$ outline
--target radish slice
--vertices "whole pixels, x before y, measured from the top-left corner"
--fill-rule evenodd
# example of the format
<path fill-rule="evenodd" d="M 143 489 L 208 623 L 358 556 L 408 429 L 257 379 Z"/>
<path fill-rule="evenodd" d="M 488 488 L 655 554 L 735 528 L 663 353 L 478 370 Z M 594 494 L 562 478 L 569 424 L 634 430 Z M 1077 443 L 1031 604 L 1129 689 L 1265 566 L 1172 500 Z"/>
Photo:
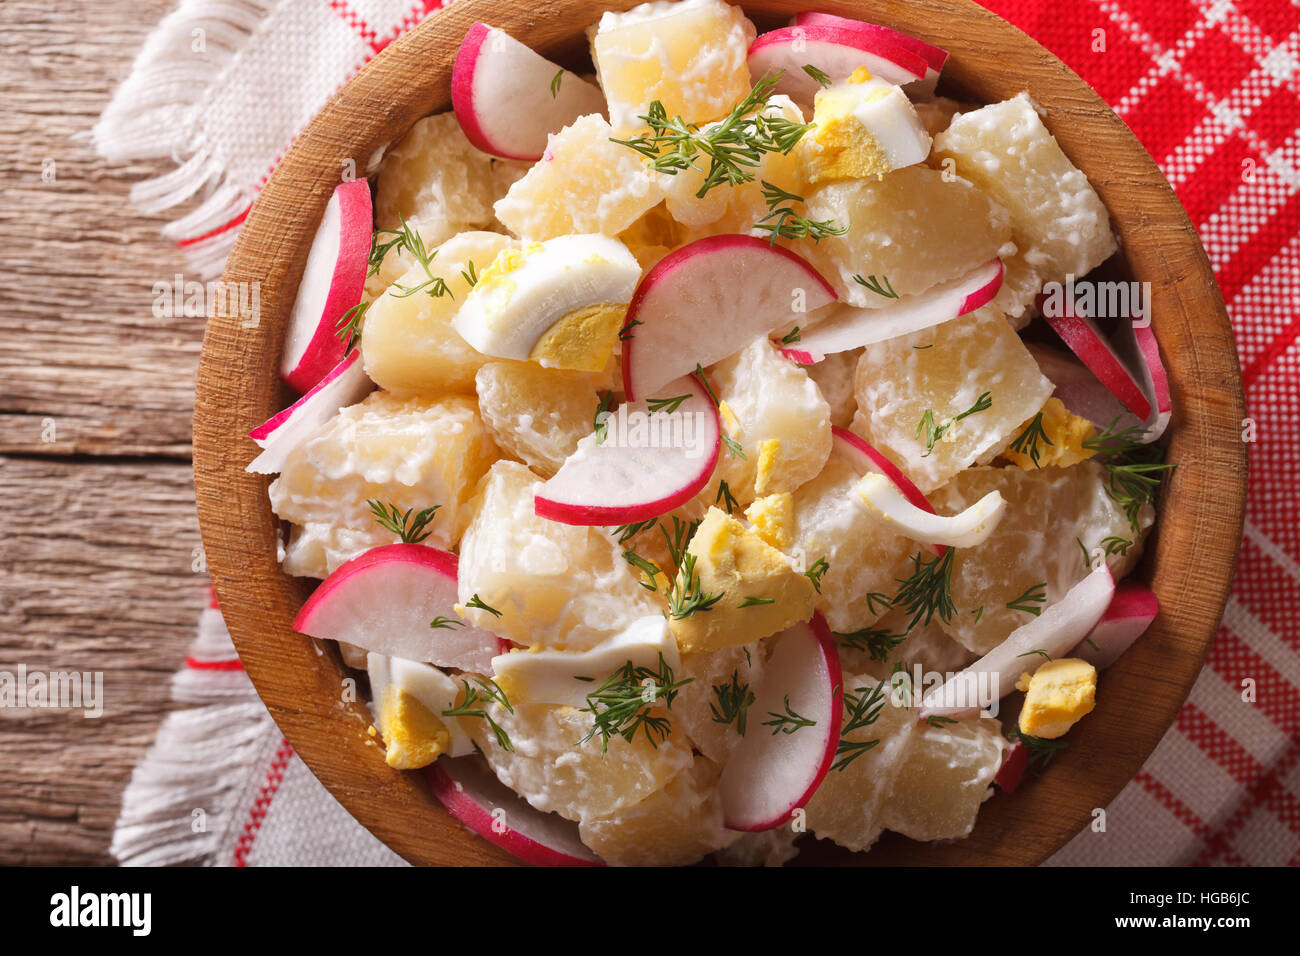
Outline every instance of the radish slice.
<path fill-rule="evenodd" d="M 535 513 L 540 517 L 571 525 L 623 525 L 658 517 L 689 500 L 706 485 L 717 461 L 722 433 L 717 408 L 701 383 L 693 374 L 669 383 L 647 400 L 625 404 L 605 420 L 603 441 L 598 432 L 584 437 L 556 474 L 535 491 Z"/>
<path fill-rule="evenodd" d="M 1093 629 L 1105 612 L 1115 591 L 1115 584 L 1107 566 L 1103 564 L 1077 584 L 1058 602 L 1047 607 L 1038 617 L 1013 631 L 1000 645 L 943 684 L 925 694 L 919 716 L 923 720 L 931 716 L 961 717 L 975 713 L 983 706 L 1012 692 L 1020 673 L 1035 671 L 1045 659 L 1039 651 L 1052 658 L 1065 656 Z M 979 700 L 989 694 L 997 697 Z"/>
<path fill-rule="evenodd" d="M 264 450 L 247 466 L 246 471 L 259 474 L 272 474 L 280 472 L 289 454 L 342 408 L 357 403 L 375 387 L 366 374 L 358 351 L 353 351 L 304 396 L 249 433 L 249 437 Z"/>
<path fill-rule="evenodd" d="M 1029 758 L 1028 748 L 1018 739 L 1012 745 L 1005 755 L 1003 762 L 994 778 L 994 783 L 1005 792 L 1014 793 L 1021 783 L 1028 768 Z"/>
<path fill-rule="evenodd" d="M 583 115 L 605 112 L 605 101 L 601 89 L 541 56 L 500 29 L 478 22 L 470 28 L 459 50 L 452 72 L 452 101 L 455 114 L 466 137 L 476 148 L 501 158 L 532 162 L 542 159 L 549 135 L 562 129 Z"/>
<path fill-rule="evenodd" d="M 301 393 L 308 391 L 345 358 L 345 345 L 336 334 L 339 321 L 346 312 L 361 301 L 368 266 L 372 229 L 372 210 L 369 186 L 363 178 L 338 185 L 326 207 L 309 252 L 290 317 L 283 349 L 281 378 Z"/>
<path fill-rule="evenodd" d="M 1126 582 L 1118 586 L 1107 610 L 1092 631 L 1068 655 L 1087 661 L 1099 670 L 1110 666 L 1145 632 L 1158 613 L 1159 603 L 1154 593 L 1145 585 L 1135 582 Z"/>
<path fill-rule="evenodd" d="M 896 485 L 910 504 L 923 512 L 937 514 L 922 492 L 893 462 L 859 436 L 841 427 L 832 426 L 832 453 L 845 455 L 861 474 L 874 473 L 883 474 Z M 938 545 L 933 549 L 941 557 L 946 550 L 946 546 Z"/>
<path fill-rule="evenodd" d="M 703 238 L 671 252 L 642 279 L 632 299 L 621 335 L 624 389 L 630 401 L 653 394 L 669 382 L 701 366 L 711 365 L 790 321 L 793 314 L 817 310 L 837 300 L 836 292 L 816 270 L 797 254 L 754 236 L 728 234 Z"/>
<path fill-rule="evenodd" d="M 479 835 L 525 862 L 539 866 L 604 866 L 603 862 L 581 842 L 576 824 L 555 814 L 539 811 L 499 781 L 480 755 L 457 758 L 441 758 L 426 769 L 426 777 L 433 793 L 451 815 Z"/>
<path fill-rule="evenodd" d="M 1168 377 L 1159 353 L 1158 343 L 1150 326 L 1137 327 L 1131 322 L 1122 322 L 1117 337 L 1118 348 L 1131 368 L 1137 368 L 1139 385 L 1154 409 L 1146 422 L 1146 443 L 1154 442 L 1162 436 L 1171 418 L 1172 406 Z"/>
<path fill-rule="evenodd" d="M 369 652 L 364 663 L 370 680 L 374 708 L 378 712 L 387 686 L 394 686 L 411 696 L 442 721 L 450 736 L 450 749 L 446 752 L 453 757 L 468 755 L 474 752 L 474 741 L 463 725 L 461 718 L 443 716 L 444 712 L 455 708 L 457 698 L 463 690 L 461 683 L 429 664 Z"/>
<path fill-rule="evenodd" d="M 947 52 L 909 35 L 887 27 L 822 12 L 807 11 L 796 14 L 792 21 L 792 26 L 809 26 L 824 25 L 845 29 L 869 32 L 878 37 L 881 41 L 906 50 L 920 57 L 927 65 L 926 81 L 928 81 L 928 91 L 932 91 L 948 57 Z"/>
<path fill-rule="evenodd" d="M 836 310 L 825 320 L 800 333 L 800 348 L 821 359 L 826 354 L 845 351 L 912 333 L 941 324 L 972 312 L 993 300 L 1002 284 L 1004 272 L 1002 261 L 996 258 L 964 276 L 935 286 L 919 294 L 902 297 L 886 307 L 872 309 L 844 306 Z"/>
<path fill-rule="evenodd" d="M 1040 294 L 1037 303 L 1039 310 L 1048 323 L 1066 344 L 1120 402 L 1142 421 L 1148 420 L 1152 411 L 1151 403 L 1135 378 L 1104 334 L 1100 331 L 1093 318 L 1083 313 L 1067 295 L 1058 303 Z"/>
<path fill-rule="evenodd" d="M 899 535 L 915 541 L 961 548 L 979 546 L 989 537 L 999 524 L 1006 509 L 1006 502 L 998 491 L 992 491 L 957 515 L 944 517 L 916 507 L 893 481 L 882 474 L 866 474 L 853 489 L 855 500 L 874 513 Z"/>
<path fill-rule="evenodd" d="M 1026 343 L 1041 371 L 1055 386 L 1054 397 L 1058 398 L 1070 412 L 1089 420 L 1099 431 L 1114 426 L 1117 430 L 1142 424 L 1097 378 L 1091 371 L 1072 356 L 1035 343 Z"/>
<path fill-rule="evenodd" d="M 832 83 L 844 81 L 859 67 L 866 66 L 873 76 L 899 86 L 926 78 L 928 67 L 927 62 L 914 53 L 884 39 L 880 33 L 861 28 L 819 23 L 781 28 L 758 36 L 749 48 L 748 63 L 752 81 L 756 82 L 765 75 L 775 76 L 781 72 L 775 91 L 789 96 L 798 103 L 811 104 L 822 85 L 802 68 L 810 65 L 826 73 Z"/>
<path fill-rule="evenodd" d="M 795 625 L 774 639 L 773 650 L 763 672 L 750 713 L 755 718 L 725 766 L 718 785 L 726 827 L 733 830 L 754 831 L 773 829 L 787 822 L 792 812 L 806 805 L 832 765 L 840 736 L 843 700 L 841 668 L 835 642 L 824 620 L 817 614 L 812 622 Z M 771 727 L 765 722 L 791 713 L 816 722 L 787 733 L 792 724 Z"/>
<path fill-rule="evenodd" d="M 292 623 L 296 631 L 314 637 L 351 643 L 374 653 L 485 674 L 490 673 L 491 659 L 497 651 L 497 636 L 461 621 L 454 608 L 457 602 L 457 560 L 454 554 L 420 544 L 399 543 L 372 549 L 338 567 L 307 600 Z"/>

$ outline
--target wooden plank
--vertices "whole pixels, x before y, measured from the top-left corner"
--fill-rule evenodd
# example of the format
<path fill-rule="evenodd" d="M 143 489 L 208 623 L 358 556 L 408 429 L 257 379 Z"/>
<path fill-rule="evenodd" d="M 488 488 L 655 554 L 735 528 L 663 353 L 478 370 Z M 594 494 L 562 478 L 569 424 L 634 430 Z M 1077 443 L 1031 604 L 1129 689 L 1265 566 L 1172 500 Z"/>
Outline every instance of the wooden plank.
<path fill-rule="evenodd" d="M 0 669 L 13 673 L 21 663 L 30 671 L 78 670 L 103 672 L 104 716 L 86 719 L 79 712 L 0 708 L 0 750 L 6 770 L 0 777 L 0 864 L 98 864 L 112 862 L 106 852 L 124 786 L 170 705 L 170 676 L 182 662 L 206 596 L 207 576 L 192 570 L 199 541 L 190 468 L 178 462 L 0 458 L 0 577 Z"/>
<path fill-rule="evenodd" d="M 185 272 L 182 253 L 158 234 L 167 217 L 138 215 L 128 200 L 129 185 L 150 171 L 150 166 L 109 167 L 94 155 L 88 133 L 151 28 L 174 4 L 169 0 L 126 2 L 8 0 L 0 6 L 0 177 L 6 184 L 0 207 L 0 411 L 0 453 L 188 455 L 194 371 L 204 319 L 154 319 L 152 284 Z M 56 441 L 42 441 L 49 433 L 47 418 L 54 422 Z M 48 182 L 41 173 L 52 161 L 55 178 Z"/>

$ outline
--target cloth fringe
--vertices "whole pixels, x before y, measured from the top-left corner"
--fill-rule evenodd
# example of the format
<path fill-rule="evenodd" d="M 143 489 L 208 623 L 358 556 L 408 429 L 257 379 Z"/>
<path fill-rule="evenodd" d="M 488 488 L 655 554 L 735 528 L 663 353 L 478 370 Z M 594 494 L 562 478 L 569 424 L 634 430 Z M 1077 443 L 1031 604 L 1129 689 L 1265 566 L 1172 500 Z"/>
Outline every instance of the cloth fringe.
<path fill-rule="evenodd" d="M 271 719 L 242 669 L 221 669 L 239 661 L 218 609 L 208 607 L 200 616 L 198 633 L 189 650 L 190 663 L 173 677 L 173 698 L 179 702 L 203 704 L 169 714 L 150 749 L 135 769 L 126 791 L 109 851 L 125 866 L 151 866 L 193 862 L 211 865 L 245 798 L 240 770 L 254 763 L 268 739 L 277 739 Z"/>
<path fill-rule="evenodd" d="M 199 197 L 199 206 L 163 229 L 164 235 L 183 244 L 191 266 L 206 278 L 219 273 L 234 243 L 234 235 L 207 235 L 230 223 L 249 207 L 253 198 L 244 187 L 231 182 L 217 145 L 207 143 L 197 117 L 204 104 L 203 92 L 220 83 L 238 63 L 245 44 L 264 24 L 276 0 L 184 0 L 165 18 L 148 38 L 125 81 L 120 85 L 91 133 L 96 150 L 112 163 L 146 159 L 175 159 L 177 168 L 132 186 L 132 200 L 145 214 L 154 214 Z M 202 37 L 202 50 L 193 49 Z"/>

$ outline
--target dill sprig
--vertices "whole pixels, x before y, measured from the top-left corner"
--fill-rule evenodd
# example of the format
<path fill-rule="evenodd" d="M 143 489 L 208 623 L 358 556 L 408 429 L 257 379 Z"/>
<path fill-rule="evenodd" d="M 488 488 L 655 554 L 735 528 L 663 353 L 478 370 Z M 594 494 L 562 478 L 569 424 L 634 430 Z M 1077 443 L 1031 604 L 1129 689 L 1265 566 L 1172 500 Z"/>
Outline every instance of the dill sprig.
<path fill-rule="evenodd" d="M 505 694 L 497 684 L 490 679 L 475 677 L 462 681 L 465 699 L 457 707 L 441 712 L 444 717 L 471 717 L 485 719 L 500 745 L 505 750 L 513 752 L 514 748 L 507 733 L 486 709 L 488 704 L 495 702 L 508 712 L 513 714 L 514 710 Z M 470 679 L 478 686 L 471 688 Z"/>
<path fill-rule="evenodd" d="M 608 418 L 613 398 L 612 392 L 606 390 L 602 396 L 593 415 L 593 430 L 596 436 L 597 444 L 604 444 L 608 435 Z"/>
<path fill-rule="evenodd" d="M 1053 659 L 1044 649 L 1032 649 L 1015 656 L 1018 658 L 1033 656 L 1037 655 L 1043 657 L 1045 661 L 1051 662 Z"/>
<path fill-rule="evenodd" d="M 440 615 L 434 618 L 430 623 L 430 628 L 435 629 L 451 629 L 457 627 L 465 627 L 465 622 L 461 620 Z"/>
<path fill-rule="evenodd" d="M 1132 540 L 1118 536 L 1111 535 L 1102 540 L 1101 544 L 1107 556 L 1115 556 L 1113 555 L 1125 556 L 1134 543 Z"/>
<path fill-rule="evenodd" d="M 731 455 L 742 460 L 746 460 L 747 456 L 739 442 L 724 432 L 721 435 L 721 440 Z"/>
<path fill-rule="evenodd" d="M 761 184 L 769 213 L 755 224 L 755 228 L 770 233 L 770 245 L 774 245 L 777 238 L 797 239 L 809 238 L 816 242 L 831 236 L 843 236 L 847 231 L 847 227 L 840 226 L 831 219 L 815 221 L 798 214 L 790 203 L 804 203 L 804 197 L 789 192 L 765 180 Z"/>
<path fill-rule="evenodd" d="M 1107 495 L 1123 509 L 1133 531 L 1139 531 L 1139 515 L 1144 506 L 1153 502 L 1165 472 L 1172 469 L 1175 465 L 1163 463 L 1164 449 L 1139 441 L 1146 434 L 1143 425 L 1135 425 L 1117 430 L 1118 416 L 1104 431 L 1082 443 L 1083 447 L 1102 455 L 1102 464 L 1107 473 Z"/>
<path fill-rule="evenodd" d="M 681 567 L 689 543 L 700 524 L 699 520 L 688 522 L 684 521 L 676 515 L 672 515 L 673 530 L 671 536 L 661 520 L 659 524 L 660 530 L 664 537 L 669 551 L 670 559 L 675 567 Z"/>
<path fill-rule="evenodd" d="M 724 591 L 710 594 L 703 591 L 700 578 L 695 569 L 697 560 L 695 555 L 687 553 L 682 557 L 680 566 L 669 594 L 669 613 L 673 620 L 680 620 L 698 612 L 705 612 L 713 608 L 724 595 Z"/>
<path fill-rule="evenodd" d="M 612 142 L 629 147 L 648 159 L 657 172 L 672 175 L 697 166 L 697 159 L 707 158 L 709 165 L 696 196 L 702 199 L 714 188 L 725 183 L 734 186 L 754 181 L 754 171 L 767 153 L 790 153 L 811 124 L 795 123 L 781 116 L 768 115 L 763 111 L 781 75 L 779 71 L 775 76 L 765 75 L 753 87 L 748 95 L 735 106 L 726 118 L 703 128 L 678 116 L 669 117 L 661 101 L 651 102 L 647 113 L 639 117 L 650 129 L 649 133 L 630 139 L 611 138 Z"/>
<path fill-rule="evenodd" d="M 944 623 L 951 621 L 956 611 L 951 598 L 951 579 L 955 548 L 946 548 L 943 554 L 926 561 L 922 556 L 922 551 L 913 555 L 914 572 L 908 579 L 899 579 L 900 587 L 892 603 L 896 607 L 900 607 L 912 616 L 906 630 L 911 631 L 918 623 L 928 624 L 936 613 Z"/>
<path fill-rule="evenodd" d="M 918 424 L 915 435 L 917 439 L 925 438 L 926 452 L 920 457 L 928 457 L 933 451 L 935 445 L 958 422 L 969 416 L 988 409 L 992 406 L 991 392 L 983 392 L 971 407 L 940 424 L 935 424 L 933 410 L 927 408 Z"/>
<path fill-rule="evenodd" d="M 653 592 L 658 592 L 657 575 L 666 573 L 652 562 L 638 554 L 635 549 L 628 549 L 623 551 L 622 555 L 625 560 L 644 574 L 648 580 L 639 580 L 638 583 L 644 588 Z"/>
<path fill-rule="evenodd" d="M 389 531 L 399 536 L 403 543 L 419 543 L 430 537 L 431 533 L 427 528 L 441 506 L 435 505 L 416 512 L 414 508 L 403 511 L 392 503 L 382 503 L 376 499 L 367 499 L 367 504 L 376 522 Z"/>
<path fill-rule="evenodd" d="M 841 728 L 841 737 L 836 748 L 836 760 L 831 769 L 842 771 L 858 758 L 878 745 L 881 740 L 853 741 L 846 739 L 849 733 L 873 724 L 883 711 L 887 680 L 881 680 L 874 688 L 864 687 L 856 688 L 854 693 L 844 693 L 845 718 Z"/>
<path fill-rule="evenodd" d="M 826 72 L 810 64 L 806 64 L 802 68 L 803 71 L 823 87 L 829 87 L 831 84 L 831 78 Z"/>
<path fill-rule="evenodd" d="M 684 401 L 691 397 L 688 393 L 681 395 L 668 398 L 654 399 L 647 399 L 647 405 L 648 411 L 653 414 L 654 413 L 664 412 L 670 414 L 676 411 Z"/>
<path fill-rule="evenodd" d="M 1046 591 L 1046 582 L 1041 582 L 1030 587 L 1022 594 L 1005 605 L 1006 609 L 1027 612 L 1036 617 L 1040 615 L 1047 600 Z"/>
<path fill-rule="evenodd" d="M 734 497 L 726 480 L 720 480 L 717 497 L 715 499 L 715 504 L 723 503 L 729 515 L 733 514 L 739 507 L 738 501 Z"/>
<path fill-rule="evenodd" d="M 899 299 L 898 293 L 894 290 L 888 277 L 882 274 L 879 278 L 873 274 L 865 278 L 855 273 L 854 281 L 876 294 L 889 299 Z"/>
<path fill-rule="evenodd" d="M 744 608 L 759 606 L 770 605 L 775 604 L 775 598 L 754 596 L 745 596 L 743 601 L 737 607 Z"/>
<path fill-rule="evenodd" d="M 476 591 L 466 604 L 466 608 L 473 608 L 482 610 L 498 618 L 502 616 L 501 612 L 485 603 Z"/>
<path fill-rule="evenodd" d="M 729 683 L 714 685 L 712 689 L 718 702 L 710 704 L 713 722 L 725 725 L 735 722 L 738 734 L 744 737 L 747 727 L 747 710 L 756 700 L 749 683 L 741 684 L 738 670 L 734 670 Z"/>
<path fill-rule="evenodd" d="M 817 561 L 803 573 L 813 585 L 817 593 L 821 594 L 821 578 L 829 570 L 830 565 L 824 556 L 817 559 Z"/>
<path fill-rule="evenodd" d="M 786 345 L 797 343 L 801 339 L 799 326 L 795 326 L 792 330 L 782 337 L 781 342 Z"/>
<path fill-rule="evenodd" d="M 1028 749 L 1028 765 L 1031 771 L 1035 776 L 1039 776 L 1054 756 L 1069 745 L 1065 740 L 1055 739 L 1050 740 L 1021 733 L 1018 728 L 1014 728 L 1006 734 L 1008 739 L 1020 741 Z"/>
<path fill-rule="evenodd" d="M 613 737 L 621 737 L 630 744 L 640 730 L 654 748 L 668 737 L 672 725 L 667 717 L 651 713 L 660 699 L 669 710 L 678 692 L 695 678 L 676 680 L 673 672 L 660 653 L 657 669 L 640 666 L 628 661 L 604 679 L 598 688 L 586 696 L 587 706 L 581 710 L 594 714 L 593 726 L 578 743 L 583 744 L 600 734 L 602 756 L 607 750 L 609 742 Z"/>
<path fill-rule="evenodd" d="M 372 302 L 364 300 L 349 309 L 340 317 L 335 326 L 334 336 L 344 343 L 345 356 L 350 351 L 361 335 L 363 327 L 365 314 Z"/>
<path fill-rule="evenodd" d="M 394 282 L 392 288 L 399 291 L 392 293 L 395 298 L 405 298 L 423 291 L 434 297 L 455 297 L 443 279 L 432 274 L 430 265 L 437 252 L 429 253 L 421 236 L 402 218 L 398 229 L 377 229 L 372 235 L 369 275 L 376 275 L 385 257 L 394 249 L 408 251 L 424 271 L 426 279 L 416 286 L 406 287 Z M 380 235 L 393 237 L 387 241 L 381 242 Z"/>
<path fill-rule="evenodd" d="M 467 268 L 461 271 L 461 276 L 469 287 L 472 288 L 476 286 L 479 279 L 479 276 L 474 262 L 471 260 L 467 262 Z"/>
<path fill-rule="evenodd" d="M 1028 456 L 1036 468 L 1041 468 L 1040 459 L 1041 454 L 1040 443 L 1050 446 L 1055 445 L 1047 435 L 1042 423 L 1043 412 L 1039 411 L 1016 439 L 1009 446 L 1012 451 Z"/>
<path fill-rule="evenodd" d="M 884 628 L 867 627 L 853 632 L 843 633 L 835 632 L 835 636 L 842 644 L 853 649 L 867 652 L 873 661 L 883 662 L 887 661 L 889 654 L 908 637 L 909 631 L 894 633 Z"/>
<path fill-rule="evenodd" d="M 769 710 L 769 715 L 772 719 L 763 722 L 763 726 L 773 726 L 772 736 L 781 733 L 791 735 L 804 727 L 815 726 L 817 722 L 804 717 L 793 711 L 790 705 L 789 694 L 784 697 L 784 714 Z"/>
<path fill-rule="evenodd" d="M 551 81 L 550 86 L 551 95 L 553 99 L 558 97 L 565 71 L 562 67 L 555 75 Z"/>
<path fill-rule="evenodd" d="M 874 614 L 882 614 L 892 606 L 893 599 L 888 595 L 881 592 L 868 592 L 866 596 L 869 613 Z M 878 612 L 876 609 L 877 602 L 883 606 L 883 610 Z"/>
<path fill-rule="evenodd" d="M 624 545 L 641 532 L 655 526 L 659 522 L 659 518 L 652 518 L 641 522 L 616 526 L 611 533 L 618 536 L 616 541 L 620 545 Z"/>

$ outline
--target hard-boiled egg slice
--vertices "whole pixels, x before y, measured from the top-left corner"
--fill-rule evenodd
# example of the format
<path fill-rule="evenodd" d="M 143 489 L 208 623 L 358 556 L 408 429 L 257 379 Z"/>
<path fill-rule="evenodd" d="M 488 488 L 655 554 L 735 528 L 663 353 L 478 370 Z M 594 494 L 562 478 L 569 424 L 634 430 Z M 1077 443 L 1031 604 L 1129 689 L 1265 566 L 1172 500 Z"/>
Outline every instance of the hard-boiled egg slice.
<path fill-rule="evenodd" d="M 814 110 L 814 127 L 800 142 L 809 182 L 855 178 L 882 177 L 889 171 L 923 162 L 930 152 L 931 139 L 910 101 L 900 87 L 875 78 L 863 67 L 846 80 L 817 93 Z"/>
<path fill-rule="evenodd" d="M 367 655 L 367 669 L 382 737 L 390 750 L 390 764 L 401 740 L 407 749 L 419 749 L 433 741 L 421 739 L 439 735 L 440 730 L 447 734 L 444 751 L 452 756 L 462 756 L 474 752 L 473 741 L 456 717 L 443 717 L 444 712 L 455 708 L 462 684 L 430 664 L 371 653 Z M 412 701 L 419 707 L 410 707 Z"/>
<path fill-rule="evenodd" d="M 856 503 L 872 512 L 900 535 L 918 542 L 958 547 L 974 547 L 984 542 L 996 528 L 1005 512 L 1006 502 L 998 491 L 992 491 L 957 515 L 943 516 L 929 513 L 912 504 L 894 482 L 883 474 L 869 473 L 861 478 L 851 492 Z"/>
<path fill-rule="evenodd" d="M 664 617 L 656 615 L 639 618 L 623 631 L 608 638 L 589 650 L 581 652 L 569 652 L 557 650 L 519 650 L 497 656 L 492 660 L 496 681 L 512 703 L 547 703 L 559 705 L 584 706 L 587 695 L 596 691 L 607 677 L 628 663 L 658 672 L 660 655 L 671 670 L 678 671 L 680 664 L 678 648 Z"/>
<path fill-rule="evenodd" d="M 564 236 L 502 252 L 481 275 L 454 319 L 453 326 L 465 341 L 483 354 L 510 359 L 535 361 L 546 367 L 598 372 L 606 366 L 642 271 L 636 259 L 622 242 L 599 234 Z"/>

